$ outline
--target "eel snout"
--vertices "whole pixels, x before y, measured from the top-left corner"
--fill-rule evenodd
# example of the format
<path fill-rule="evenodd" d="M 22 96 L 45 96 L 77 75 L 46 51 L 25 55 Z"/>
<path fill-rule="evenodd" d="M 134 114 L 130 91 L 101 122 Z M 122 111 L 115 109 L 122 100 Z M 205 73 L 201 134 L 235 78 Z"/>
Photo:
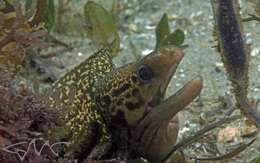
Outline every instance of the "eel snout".
<path fill-rule="evenodd" d="M 134 142 L 138 142 L 138 153 L 141 153 L 142 157 L 144 157 L 153 162 L 158 162 L 170 151 L 172 147 L 176 142 L 177 137 L 178 133 L 178 118 L 176 114 L 185 107 L 191 102 L 200 94 L 203 84 L 201 77 L 197 77 L 189 82 L 175 94 L 171 96 L 157 106 L 154 107 L 144 118 L 137 126 L 132 133 L 133 135 Z"/>

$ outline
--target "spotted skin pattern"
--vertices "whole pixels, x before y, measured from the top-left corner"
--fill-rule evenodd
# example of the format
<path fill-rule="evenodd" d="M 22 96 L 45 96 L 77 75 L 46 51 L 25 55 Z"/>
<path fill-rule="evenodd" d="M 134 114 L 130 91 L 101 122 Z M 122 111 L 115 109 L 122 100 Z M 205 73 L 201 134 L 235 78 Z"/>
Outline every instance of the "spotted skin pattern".
<path fill-rule="evenodd" d="M 143 116 L 151 105 L 149 104 L 157 100 L 157 94 L 163 92 L 164 95 L 164 88 L 167 84 L 175 70 L 178 64 L 181 57 L 180 51 L 176 48 L 166 48 L 157 53 L 151 54 L 145 57 L 140 61 L 131 63 L 124 66 L 116 69 L 109 73 L 106 77 L 101 79 L 98 84 L 97 89 L 97 102 L 101 111 L 106 115 L 110 115 L 106 120 L 108 124 L 114 125 L 118 127 L 134 127 Z"/>
<path fill-rule="evenodd" d="M 100 107 L 102 111 L 106 114 L 111 115 L 111 119 L 107 119 L 107 121 L 113 121 L 110 123 L 119 126 L 128 126 L 129 124 L 134 125 L 132 122 L 136 122 L 144 112 L 143 108 L 140 107 L 145 106 L 146 102 L 140 93 L 141 89 L 139 88 L 142 84 L 138 79 L 136 72 L 129 68 L 129 71 L 117 71 L 110 73 L 110 75 L 102 81 L 102 87 L 100 87 L 97 103 L 100 103 Z"/>
<path fill-rule="evenodd" d="M 154 53 L 149 54 L 137 62 L 134 62 L 114 70 L 108 73 L 105 78 L 102 78 L 98 83 L 96 94 L 96 102 L 102 115 L 110 115 L 103 118 L 110 131 L 113 143 L 119 153 L 124 158 L 134 159 L 133 158 L 143 157 L 153 163 L 159 163 L 171 150 L 177 139 L 178 131 L 178 118 L 177 113 L 185 107 L 199 94 L 202 87 L 202 81 L 200 78 L 196 78 L 187 84 L 175 94 L 165 99 L 165 94 L 167 87 L 179 64 L 183 56 L 182 51 L 175 47 L 166 47 Z M 169 125 L 172 121 L 173 123 Z"/>
<path fill-rule="evenodd" d="M 84 153 L 84 156 L 88 156 L 95 151 L 94 146 L 99 143 L 99 144 L 103 144 L 103 142 L 109 142 L 110 137 L 100 115 L 97 110 L 95 102 L 95 98 L 93 95 L 96 91 L 94 86 L 98 81 L 101 78 L 107 73 L 113 70 L 114 68 L 109 54 L 109 50 L 105 49 L 102 49 L 84 61 L 73 69 L 67 73 L 62 77 L 54 84 L 51 96 L 49 97 L 52 106 L 61 109 L 66 109 L 65 121 L 66 123 L 64 129 L 64 137 L 68 139 L 71 144 L 68 149 L 75 155 L 79 157 Z M 91 154 L 93 155 L 99 155 L 98 154 Z"/>
<path fill-rule="evenodd" d="M 76 158 L 81 162 L 86 158 L 103 159 L 113 158 L 112 155 L 125 158 L 128 153 L 129 145 L 127 140 L 131 137 L 132 131 L 148 112 L 151 107 L 155 107 L 155 104 L 159 104 L 161 97 L 157 95 L 163 95 L 170 79 L 174 73 L 182 57 L 181 52 L 175 48 L 167 48 L 155 54 L 151 54 L 136 62 L 131 63 L 119 68 L 114 69 L 108 50 L 101 50 L 69 72 L 56 83 L 53 88 L 53 93 L 49 100 L 52 102 L 53 107 L 64 108 L 68 110 L 65 119 L 65 135 L 71 143 L 69 149 Z"/>

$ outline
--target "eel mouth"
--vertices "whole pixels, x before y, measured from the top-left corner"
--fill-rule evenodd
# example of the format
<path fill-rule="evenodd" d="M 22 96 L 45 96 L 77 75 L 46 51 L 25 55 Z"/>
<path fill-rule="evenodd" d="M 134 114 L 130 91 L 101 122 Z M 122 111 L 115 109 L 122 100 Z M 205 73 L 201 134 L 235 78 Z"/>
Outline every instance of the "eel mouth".
<path fill-rule="evenodd" d="M 173 119 L 179 111 L 180 111 L 193 101 L 200 93 L 203 86 L 203 82 L 201 77 L 197 77 L 187 83 L 176 93 L 172 95 L 166 99 L 161 101 L 158 105 L 154 106 L 147 105 L 147 108 L 149 111 L 143 118 L 139 123 L 136 128 L 133 129 L 132 134 L 132 138 L 133 142 L 138 142 L 139 145 L 136 147 L 135 151 L 138 151 L 142 156 L 151 160 L 155 160 L 164 156 L 170 151 L 172 146 L 176 141 L 178 133 L 178 120 L 174 121 L 174 128 L 168 128 Z"/>
<path fill-rule="evenodd" d="M 175 48 L 170 48 L 162 49 L 161 51 L 161 55 L 171 55 L 168 61 L 164 61 L 166 62 L 160 64 L 164 64 L 168 67 L 166 75 L 162 77 L 162 79 L 158 88 L 154 95 L 151 98 L 148 103 L 146 108 L 145 113 L 146 114 L 151 111 L 151 109 L 158 105 L 162 103 L 165 97 L 165 93 L 168 86 L 177 69 L 177 68 L 183 57 L 183 53 L 179 49 L 174 47 Z M 170 63 L 169 61 L 170 59 Z M 172 54 L 169 54 L 170 53 Z"/>

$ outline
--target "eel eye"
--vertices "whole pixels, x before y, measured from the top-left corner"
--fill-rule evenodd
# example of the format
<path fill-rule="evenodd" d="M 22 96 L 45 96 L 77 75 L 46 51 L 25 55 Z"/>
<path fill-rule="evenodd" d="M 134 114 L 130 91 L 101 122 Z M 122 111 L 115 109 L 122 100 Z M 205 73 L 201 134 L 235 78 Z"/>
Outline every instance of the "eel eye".
<path fill-rule="evenodd" d="M 154 76 L 154 73 L 151 69 L 151 68 L 146 65 L 142 65 L 139 69 L 138 71 L 138 75 L 139 79 L 143 82 L 147 82 L 151 80 Z"/>

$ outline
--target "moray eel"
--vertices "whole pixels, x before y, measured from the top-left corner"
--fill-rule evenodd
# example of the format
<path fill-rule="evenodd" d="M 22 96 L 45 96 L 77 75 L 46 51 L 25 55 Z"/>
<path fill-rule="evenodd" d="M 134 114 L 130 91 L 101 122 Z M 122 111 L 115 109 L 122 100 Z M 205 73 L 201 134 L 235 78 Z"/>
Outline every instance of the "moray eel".
<path fill-rule="evenodd" d="M 104 117 L 104 120 L 108 126 L 112 135 L 113 143 L 116 144 L 116 149 L 123 151 L 123 157 L 126 152 L 125 157 L 133 158 L 138 157 L 143 157 L 152 162 L 160 162 L 168 153 L 173 145 L 176 141 L 178 133 L 178 118 L 176 114 L 191 102 L 200 92 L 202 88 L 202 79 L 198 77 L 189 82 L 179 91 L 165 100 L 165 94 L 167 87 L 183 56 L 182 52 L 175 47 L 168 47 L 163 49 L 162 49 L 157 53 L 153 53 L 136 62 L 129 64 L 110 72 L 106 77 L 101 79 L 97 85 L 96 97 L 98 106 L 102 115 L 110 115 Z"/>
<path fill-rule="evenodd" d="M 50 97 L 53 106 L 67 109 L 64 137 L 72 143 L 69 148 L 74 157 L 80 162 L 86 158 L 101 159 L 108 159 L 121 154 L 129 158 L 144 157 L 153 162 L 157 162 L 169 152 L 170 148 L 176 141 L 178 130 L 178 121 L 176 113 L 192 101 L 200 92 L 202 85 L 202 80 L 199 78 L 194 79 L 176 94 L 164 100 L 165 92 L 169 82 L 183 56 L 180 50 L 174 47 L 161 49 L 159 52 L 150 54 L 139 61 L 131 63 L 119 68 L 114 68 L 108 50 L 102 50 L 96 53 L 69 72 L 56 83 L 53 88 L 53 93 Z M 168 124 L 174 116 L 174 126 L 168 134 Z"/>

